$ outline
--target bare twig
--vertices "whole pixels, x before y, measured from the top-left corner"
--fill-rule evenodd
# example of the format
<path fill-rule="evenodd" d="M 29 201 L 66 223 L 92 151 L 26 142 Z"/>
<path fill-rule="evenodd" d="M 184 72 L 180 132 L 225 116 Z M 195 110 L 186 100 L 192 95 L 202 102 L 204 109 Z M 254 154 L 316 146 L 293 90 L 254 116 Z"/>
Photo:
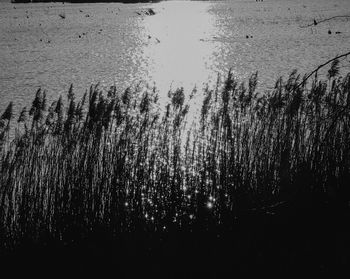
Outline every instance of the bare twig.
<path fill-rule="evenodd" d="M 331 20 L 337 18 L 350 18 L 350 15 L 343 15 L 341 16 L 335 16 L 328 18 L 318 21 L 317 21 L 314 19 L 313 23 L 307 24 L 309 25 L 301 26 L 299 27 L 301 28 L 305 28 L 317 25 L 317 24 Z"/>
<path fill-rule="evenodd" d="M 314 74 L 318 72 L 321 68 L 327 65 L 335 60 L 339 59 L 346 56 L 350 55 L 350 51 L 346 53 L 335 57 L 320 65 L 314 70 L 304 78 L 302 82 L 301 82 L 295 87 L 298 88 L 302 85 L 304 85 L 307 80 Z"/>

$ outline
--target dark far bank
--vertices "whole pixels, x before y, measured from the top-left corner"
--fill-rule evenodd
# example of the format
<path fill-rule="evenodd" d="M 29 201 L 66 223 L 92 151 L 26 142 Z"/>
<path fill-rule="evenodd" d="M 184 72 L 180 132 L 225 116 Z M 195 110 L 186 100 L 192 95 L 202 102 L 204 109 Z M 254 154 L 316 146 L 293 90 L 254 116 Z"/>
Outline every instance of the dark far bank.
<path fill-rule="evenodd" d="M 61 1 L 41 0 L 11 0 L 11 3 L 45 3 L 60 2 L 65 3 L 63 2 L 72 3 L 153 3 L 162 2 L 159 0 L 101 0 L 79 0 Z"/>

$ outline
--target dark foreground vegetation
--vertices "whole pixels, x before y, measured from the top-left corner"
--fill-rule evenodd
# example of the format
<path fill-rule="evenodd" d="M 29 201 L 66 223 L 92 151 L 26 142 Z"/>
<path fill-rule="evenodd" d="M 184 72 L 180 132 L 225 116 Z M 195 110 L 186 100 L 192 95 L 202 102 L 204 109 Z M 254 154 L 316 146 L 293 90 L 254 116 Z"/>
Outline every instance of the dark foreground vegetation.
<path fill-rule="evenodd" d="M 210 278 L 226 278 L 226 274 L 259 275 L 333 275 L 348 272 L 350 244 L 349 238 L 350 160 L 350 74 L 338 78 L 338 64 L 336 59 L 329 70 L 328 80 L 303 81 L 295 71 L 285 80 L 279 79 L 271 92 L 260 94 L 256 92 L 257 74 L 252 75 L 247 83 L 238 83 L 230 72 L 224 83 L 195 94 L 204 94 L 202 106 L 195 121 L 188 117 L 189 105 L 182 88 L 169 93 L 170 99 L 164 110 L 159 109 L 156 92 L 152 89 L 137 87 L 120 92 L 115 86 L 103 94 L 96 85 L 80 100 L 76 100 L 72 86 L 65 101 L 61 97 L 47 107 L 45 91 L 38 90 L 30 109 L 24 108 L 16 123 L 12 118 L 12 103 L 2 115 L 0 122 L 0 206 L 1 264 L 13 274 L 21 272 L 39 275 L 91 275 L 102 276 L 110 273 L 119 278 L 150 275 L 165 278 L 190 278 L 195 275 Z M 16 135 L 10 138 L 11 126 Z"/>

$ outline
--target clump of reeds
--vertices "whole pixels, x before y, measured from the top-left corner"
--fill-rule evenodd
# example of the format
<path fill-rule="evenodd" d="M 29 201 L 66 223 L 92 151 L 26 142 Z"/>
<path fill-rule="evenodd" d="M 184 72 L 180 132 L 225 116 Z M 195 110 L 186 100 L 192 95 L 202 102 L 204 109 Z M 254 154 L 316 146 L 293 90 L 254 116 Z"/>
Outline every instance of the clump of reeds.
<path fill-rule="evenodd" d="M 105 94 L 95 85 L 79 101 L 75 97 L 73 87 L 69 89 L 66 102 L 60 98 L 47 107 L 45 92 L 39 89 L 29 110 L 23 109 L 17 121 L 16 136 L 11 141 L 8 137 L 12 118 L 12 102 L 1 116 L 0 125 L 0 228 L 6 244 L 13 244 L 24 238 L 39 239 L 43 236 L 66 241 L 87 235 L 102 227 L 115 234 L 132 231 L 165 231 L 175 226 L 204 230 L 211 226 L 230 225 L 241 210 L 269 205 L 281 200 L 291 200 L 310 193 L 322 193 L 329 199 L 350 200 L 346 183 L 350 172 L 350 74 L 342 78 L 338 77 L 337 65 L 333 64 L 327 81 L 313 80 L 310 85 L 303 82 L 295 70 L 287 80 L 278 79 L 273 90 L 262 94 L 256 92 L 258 73 L 252 75 L 247 83 L 239 83 L 230 72 L 223 84 L 218 84 L 215 89 L 206 88 L 198 122 L 189 126 L 186 118 L 189 108 L 182 88 L 169 93 L 170 101 L 163 112 L 159 110 L 157 93 L 153 89 L 131 88 L 119 93 L 114 85 Z"/>

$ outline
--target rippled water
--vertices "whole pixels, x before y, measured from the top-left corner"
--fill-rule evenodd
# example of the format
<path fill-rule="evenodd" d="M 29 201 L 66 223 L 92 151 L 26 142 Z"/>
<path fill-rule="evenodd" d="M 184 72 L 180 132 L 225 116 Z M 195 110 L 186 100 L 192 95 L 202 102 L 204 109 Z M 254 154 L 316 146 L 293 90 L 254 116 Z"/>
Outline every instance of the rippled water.
<path fill-rule="evenodd" d="M 118 3 L 92 4 L 67 4 L 57 3 L 15 4 L 0 2 L 0 111 L 4 108 L 9 101 L 15 101 L 18 110 L 22 106 L 30 106 L 34 93 L 38 87 L 46 88 L 49 99 L 55 98 L 60 94 L 65 94 L 70 84 L 74 84 L 77 95 L 81 94 L 93 83 L 99 82 L 103 85 L 108 86 L 115 84 L 121 89 L 135 82 L 144 81 L 157 86 L 161 93 L 161 98 L 165 98 L 170 87 L 184 86 L 189 92 L 195 85 L 202 87 L 204 83 L 215 81 L 218 74 L 224 75 L 230 68 L 239 79 L 243 79 L 255 71 L 259 71 L 261 89 L 271 87 L 278 76 L 287 74 L 296 67 L 302 73 L 309 72 L 325 61 L 350 49 L 350 18 L 339 18 L 307 28 L 299 27 L 313 22 L 313 19 L 319 20 L 338 15 L 350 15 L 350 0 L 266 0 L 260 3 L 253 0 L 231 1 L 208 1 L 204 2 L 172 1 L 150 4 L 122 4 Z M 142 12 L 151 6 L 157 15 L 147 16 Z M 350 62 L 343 61 L 342 65 L 346 67 Z"/>

